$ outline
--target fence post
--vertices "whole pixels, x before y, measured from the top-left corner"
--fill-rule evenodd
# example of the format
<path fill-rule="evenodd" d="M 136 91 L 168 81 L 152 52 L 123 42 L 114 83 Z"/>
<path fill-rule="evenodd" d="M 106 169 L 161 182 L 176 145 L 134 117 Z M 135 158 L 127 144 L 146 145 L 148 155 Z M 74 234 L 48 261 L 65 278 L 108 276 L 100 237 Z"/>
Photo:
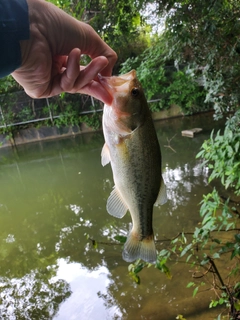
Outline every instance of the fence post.
<path fill-rule="evenodd" d="M 91 95 L 90 98 L 91 96 L 91 102 L 94 109 L 94 111 L 96 111 L 94 99 Z"/>
<path fill-rule="evenodd" d="M 48 106 L 49 114 L 52 124 L 53 125 L 54 125 L 52 113 L 52 111 L 50 107 L 49 100 L 50 99 L 46 98 L 47 106 Z"/>
<path fill-rule="evenodd" d="M 7 124 L 6 124 L 4 115 L 2 109 L 1 105 L 0 107 L 0 113 L 3 120 L 4 126 L 7 127 Z"/>

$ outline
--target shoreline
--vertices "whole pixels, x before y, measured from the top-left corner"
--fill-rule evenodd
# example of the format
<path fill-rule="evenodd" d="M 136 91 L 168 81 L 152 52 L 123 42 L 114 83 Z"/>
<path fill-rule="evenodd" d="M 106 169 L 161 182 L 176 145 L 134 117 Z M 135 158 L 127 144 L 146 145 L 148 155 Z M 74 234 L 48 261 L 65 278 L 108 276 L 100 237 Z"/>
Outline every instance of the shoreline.
<path fill-rule="evenodd" d="M 23 129 L 16 131 L 12 137 L 9 137 L 9 134 L 0 134 L 0 149 L 4 148 L 13 147 L 19 145 L 36 142 L 59 139 L 69 137 L 73 137 L 77 135 L 95 132 L 102 131 L 102 128 L 98 130 L 95 130 L 89 127 L 85 123 L 81 123 L 80 126 L 59 127 L 53 126 L 43 126 L 39 128 L 31 128 Z M 198 113 L 191 115 L 184 115 L 181 110 L 178 106 L 171 106 L 170 109 L 152 113 L 152 117 L 154 121 L 162 121 L 168 119 L 193 116 L 200 113 Z M 203 111 L 202 113 L 210 113 L 213 111 Z"/>

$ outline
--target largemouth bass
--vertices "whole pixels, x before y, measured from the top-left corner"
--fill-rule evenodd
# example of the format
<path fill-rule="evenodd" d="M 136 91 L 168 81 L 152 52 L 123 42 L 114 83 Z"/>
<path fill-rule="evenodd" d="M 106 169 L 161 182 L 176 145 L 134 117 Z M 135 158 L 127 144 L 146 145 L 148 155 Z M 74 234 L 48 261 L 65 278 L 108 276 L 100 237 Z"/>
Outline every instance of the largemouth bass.
<path fill-rule="evenodd" d="M 140 83 L 136 77 L 136 71 L 134 70 L 124 75 L 109 77 L 103 77 L 99 75 L 99 79 L 104 88 L 112 95 L 113 100 L 111 105 L 104 105 L 103 118 L 103 128 L 105 143 L 102 152 L 102 165 L 111 164 L 115 186 L 107 201 L 107 212 L 115 217 L 122 218 L 129 209 L 132 219 L 132 228 L 129 234 L 123 250 L 123 259 L 129 263 L 139 258 L 147 262 L 154 263 L 156 260 L 156 253 L 152 223 L 153 209 L 154 204 L 162 204 L 166 202 L 166 189 L 162 178 L 161 167 L 161 155 L 160 148 L 149 108 Z"/>

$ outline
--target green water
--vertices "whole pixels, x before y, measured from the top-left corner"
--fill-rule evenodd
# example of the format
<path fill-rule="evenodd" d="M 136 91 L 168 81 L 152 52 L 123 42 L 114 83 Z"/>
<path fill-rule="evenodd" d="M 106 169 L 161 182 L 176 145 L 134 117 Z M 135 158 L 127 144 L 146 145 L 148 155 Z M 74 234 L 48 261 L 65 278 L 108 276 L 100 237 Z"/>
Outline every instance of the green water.
<path fill-rule="evenodd" d="M 185 265 L 172 263 L 171 270 L 173 276 L 171 280 L 155 268 L 145 269 L 141 272 L 141 285 L 136 285 L 128 275 L 128 263 L 122 260 L 122 245 L 109 245 L 116 235 L 127 235 L 131 220 L 129 213 L 121 221 L 107 214 L 105 207 L 107 199 L 113 187 L 112 175 L 110 166 L 102 167 L 100 161 L 101 148 L 104 142 L 102 133 L 82 135 L 72 138 L 22 146 L 16 150 L 6 149 L 0 151 L 0 319 L 55 319 L 59 320 L 88 319 L 147 319 L 172 320 L 179 314 L 183 314 L 187 320 L 196 319 L 202 320 L 213 319 L 216 311 L 209 310 L 208 306 L 212 293 L 201 293 L 192 299 L 192 289 L 186 289 L 187 283 L 191 281 L 191 275 Z M 222 125 L 213 121 L 211 116 L 205 114 L 199 116 L 155 122 L 162 151 L 163 161 L 163 174 L 167 187 L 169 200 L 164 206 L 154 208 L 154 225 L 155 235 L 158 240 L 163 240 L 162 247 L 166 238 L 172 237 L 182 230 L 191 231 L 200 220 L 198 213 L 199 205 L 203 194 L 211 190 L 207 183 L 208 173 L 207 168 L 202 168 L 195 156 L 204 139 L 208 138 L 213 126 L 218 129 Z M 204 130 L 193 139 L 180 136 L 182 130 L 201 126 Z M 103 243 L 94 248 L 87 237 Z"/>

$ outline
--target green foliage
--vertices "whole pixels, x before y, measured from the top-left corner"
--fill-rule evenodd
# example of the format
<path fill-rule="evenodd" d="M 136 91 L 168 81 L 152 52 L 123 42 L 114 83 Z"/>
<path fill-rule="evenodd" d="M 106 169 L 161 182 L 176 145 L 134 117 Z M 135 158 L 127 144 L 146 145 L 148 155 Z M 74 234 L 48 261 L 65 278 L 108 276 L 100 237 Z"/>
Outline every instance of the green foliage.
<path fill-rule="evenodd" d="M 99 110 L 101 106 L 99 102 L 95 100 L 95 106 L 90 105 L 91 100 L 85 96 L 81 96 L 79 100 L 79 95 L 72 95 L 65 93 L 63 93 L 57 97 L 49 99 L 50 103 L 44 99 L 40 101 L 32 100 L 26 96 L 24 92 L 20 91 L 17 92 L 7 93 L 0 96 L 0 103 L 1 107 L 0 114 L 0 126 L 2 126 L 0 132 L 4 134 L 18 130 L 28 128 L 33 126 L 37 128 L 42 125 L 49 126 L 65 127 L 70 126 L 79 126 L 81 122 L 86 122 L 86 124 L 96 130 L 101 127 L 101 118 L 100 113 L 97 114 L 95 110 Z M 80 114 L 84 111 L 90 113 L 80 118 Z"/>
<path fill-rule="evenodd" d="M 201 79 L 202 83 L 207 91 L 206 101 L 213 103 L 217 116 L 221 116 L 223 112 L 236 109 L 239 105 L 239 88 L 237 79 L 239 78 L 240 70 L 239 50 L 240 46 L 239 37 L 239 26 L 240 2 L 236 0 L 225 1 L 221 0 L 212 1 L 204 0 L 199 0 L 195 1 L 166 1 L 164 6 L 158 6 L 159 14 L 165 14 L 166 18 L 166 27 L 164 36 L 166 41 L 166 47 L 168 50 L 168 56 L 176 61 L 183 63 L 187 63 Z"/>
<path fill-rule="evenodd" d="M 156 97 L 163 96 L 164 94 L 164 90 L 167 84 L 167 79 L 165 73 L 164 65 L 163 60 L 163 51 L 164 49 L 162 41 L 158 41 L 152 43 L 151 47 L 147 49 L 143 54 L 135 58 L 130 58 L 123 63 L 120 72 L 123 73 L 129 72 L 132 69 L 136 69 L 138 78 L 142 85 L 145 90 L 146 98 L 149 100 Z M 167 106 L 163 103 L 163 108 Z"/>
<path fill-rule="evenodd" d="M 170 252 L 166 250 L 162 250 L 158 255 L 155 267 L 165 274 L 169 280 L 170 278 L 171 280 L 172 276 L 171 273 L 169 269 L 166 264 L 168 259 L 170 255 Z"/>
<path fill-rule="evenodd" d="M 199 284 L 201 285 L 197 286 L 196 285 L 194 282 L 189 282 L 187 286 L 187 288 L 189 288 L 194 287 L 193 294 L 193 299 L 195 297 L 198 292 L 200 286 L 204 286 L 206 284 L 203 282 Z"/>
<path fill-rule="evenodd" d="M 93 128 L 95 130 L 99 130 L 101 127 L 101 123 L 102 125 L 100 114 L 96 112 L 94 112 L 94 113 L 86 115 L 83 115 L 79 117 L 79 121 L 86 124 L 89 127 Z"/>
<path fill-rule="evenodd" d="M 174 104 L 180 106 L 184 114 L 192 114 L 192 113 L 200 110 L 204 110 L 204 100 L 206 93 L 197 83 L 186 71 L 188 70 L 184 71 L 178 71 L 173 74 L 173 80 L 170 84 L 166 89 L 166 92 L 169 93 L 169 101 L 170 105 Z M 206 108 L 207 110 L 207 106 L 205 104 Z"/>
<path fill-rule="evenodd" d="M 144 267 L 148 266 L 148 264 L 144 262 L 140 261 L 142 260 L 137 260 L 134 264 L 130 264 L 128 267 L 129 274 L 134 281 L 135 282 L 138 284 L 140 284 L 140 276 L 139 278 L 138 274 Z"/>
<path fill-rule="evenodd" d="M 179 315 L 175 318 L 178 320 L 187 320 L 182 316 L 184 315 Z"/>
<path fill-rule="evenodd" d="M 3 94 L 5 94 L 7 92 L 11 92 L 16 90 L 19 86 L 16 81 L 15 81 L 13 77 L 9 76 L 6 77 L 1 79 L 0 80 L 0 95 Z"/>
<path fill-rule="evenodd" d="M 149 268 L 153 265 L 150 263 L 145 262 L 140 259 L 138 259 L 133 263 L 128 266 L 128 268 L 129 274 L 135 283 L 140 284 L 140 278 L 139 273 L 145 268 Z M 159 254 L 156 262 L 155 267 L 166 275 L 168 279 L 171 279 L 172 277 L 171 273 L 169 269 L 166 264 L 169 256 L 170 256 L 170 252 L 166 250 L 162 250 Z M 120 237 L 121 241 L 122 241 L 126 240 L 120 236 Z M 120 240 L 116 239 L 119 241 L 120 241 Z"/>
<path fill-rule="evenodd" d="M 221 135 L 219 130 L 215 136 L 213 131 L 211 134 L 210 139 L 204 142 L 201 148 L 202 150 L 198 153 L 197 157 L 202 157 L 204 160 L 204 165 L 208 164 L 208 166 L 212 171 L 209 180 L 211 181 L 216 178 L 220 178 L 223 185 L 227 188 L 230 186 L 235 189 L 235 193 L 240 196 L 240 128 L 240 109 L 235 115 L 226 122 L 226 126 L 223 134 Z"/>
<path fill-rule="evenodd" d="M 65 107 L 63 112 L 61 113 L 59 117 L 54 119 L 54 123 L 58 128 L 62 126 L 67 126 L 72 125 L 70 126 L 79 125 L 79 116 L 77 110 L 73 108 L 73 106 L 69 104 Z"/>
<path fill-rule="evenodd" d="M 119 1 L 111 0 L 102 0 L 91 2 L 76 0 L 68 1 L 70 0 L 49 0 L 53 3 L 79 20 L 87 22 L 99 33 L 103 40 L 109 44 L 118 54 L 118 61 L 115 67 L 114 73 L 118 73 L 119 67 L 120 64 L 130 57 L 134 57 L 141 53 L 148 47 L 151 29 L 149 25 L 146 24 L 143 16 L 140 12 L 143 7 L 143 1 L 138 2 L 131 0 L 124 1 L 118 0 Z"/>
<path fill-rule="evenodd" d="M 22 122 L 29 121 L 33 119 L 34 118 L 33 114 L 32 109 L 27 106 L 24 106 L 17 114 L 17 118 Z"/>
<path fill-rule="evenodd" d="M 176 105 L 180 106 L 184 114 L 191 114 L 194 112 L 201 110 L 205 110 L 209 108 L 209 103 L 204 104 L 206 93 L 194 78 L 194 73 L 187 68 L 178 69 L 174 66 L 172 61 L 166 61 L 166 50 L 164 46 L 164 42 L 161 40 L 153 42 L 151 46 L 141 55 L 134 59 L 130 58 L 122 64 L 121 73 L 126 73 L 132 69 L 136 69 L 138 77 L 145 91 L 147 100 L 155 99 L 159 99 L 159 101 L 150 104 L 151 111 L 158 111 L 162 109 L 168 109 L 172 105 Z"/>
<path fill-rule="evenodd" d="M 127 238 L 127 237 L 120 235 L 118 235 L 113 238 L 123 244 L 126 242 Z"/>
<path fill-rule="evenodd" d="M 85 123 L 87 126 L 96 130 L 100 129 L 101 125 L 101 113 L 93 112 L 88 114 L 82 115 L 81 115 L 79 110 L 77 109 L 75 105 L 69 104 L 65 105 L 66 101 L 65 100 L 65 95 L 64 95 L 60 98 L 62 101 L 63 107 L 63 111 L 61 111 L 59 116 L 54 116 L 53 122 L 58 128 L 62 127 L 71 126 L 78 126 L 82 123 Z M 45 115 L 49 115 L 49 107 L 53 115 L 59 114 L 59 106 L 56 104 L 52 104 L 43 108 L 45 109 L 43 109 Z M 51 126 L 52 124 L 53 123 L 48 121 L 44 123 Z M 89 108 L 93 110 L 93 107 Z"/>

